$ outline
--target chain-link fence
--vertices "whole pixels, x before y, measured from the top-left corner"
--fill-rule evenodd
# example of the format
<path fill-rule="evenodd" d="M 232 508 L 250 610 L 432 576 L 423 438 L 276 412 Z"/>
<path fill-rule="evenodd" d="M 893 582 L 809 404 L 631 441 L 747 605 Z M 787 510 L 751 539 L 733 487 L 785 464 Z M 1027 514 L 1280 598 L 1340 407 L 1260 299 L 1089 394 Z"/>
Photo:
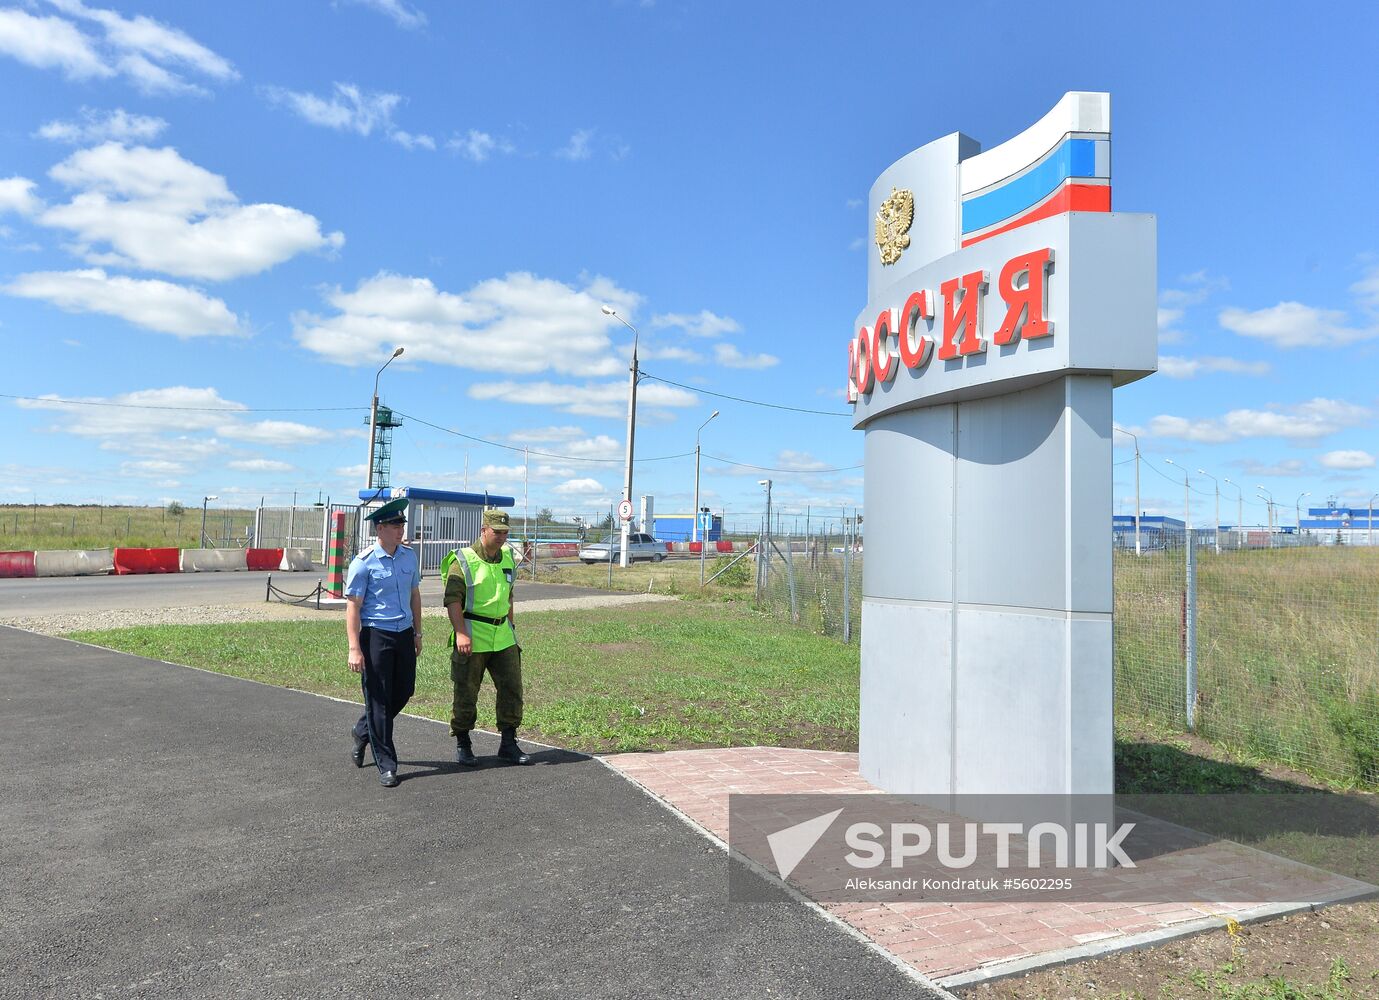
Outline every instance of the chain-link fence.
<path fill-rule="evenodd" d="M 1116 714 L 1187 729 L 1248 754 L 1345 781 L 1379 784 L 1379 547 L 1307 544 L 1307 534 L 1249 548 L 1216 547 L 1211 532 L 1196 533 L 1190 560 L 1183 546 L 1140 555 L 1116 552 Z"/>
<path fill-rule="evenodd" d="M 1141 542 L 1141 554 L 1118 540 L 1114 552 L 1114 669 L 1117 720 L 1195 733 L 1239 752 L 1342 781 L 1379 785 L 1379 547 L 1321 544 L 1316 536 L 1263 532 L 1216 535 L 1193 530 L 1190 554 L 1182 534 Z M 777 617 L 849 642 L 859 639 L 863 545 L 849 534 L 807 536 L 771 535 L 755 562 L 758 606 Z"/>

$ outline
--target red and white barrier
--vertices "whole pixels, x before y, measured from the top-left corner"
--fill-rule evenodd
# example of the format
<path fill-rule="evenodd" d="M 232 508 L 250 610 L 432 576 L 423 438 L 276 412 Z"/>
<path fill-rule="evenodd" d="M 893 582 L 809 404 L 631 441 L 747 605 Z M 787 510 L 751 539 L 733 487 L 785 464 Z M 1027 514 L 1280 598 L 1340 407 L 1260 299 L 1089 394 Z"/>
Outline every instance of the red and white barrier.
<path fill-rule="evenodd" d="M 113 549 L 108 549 L 94 550 L 42 550 L 34 552 L 36 577 L 64 577 L 90 575 L 108 575 L 114 568 Z"/>
<path fill-rule="evenodd" d="M 114 553 L 114 571 L 116 575 L 175 573 L 180 572 L 180 550 L 175 548 L 115 548 Z"/>
<path fill-rule="evenodd" d="M 35 576 L 35 553 L 31 551 L 9 551 L 0 553 L 0 578 L 31 578 Z"/>
<path fill-rule="evenodd" d="M 257 548 L 245 549 L 246 569 L 252 571 L 270 571 L 288 568 L 283 566 L 284 549 L 280 548 L 273 549 Z"/>

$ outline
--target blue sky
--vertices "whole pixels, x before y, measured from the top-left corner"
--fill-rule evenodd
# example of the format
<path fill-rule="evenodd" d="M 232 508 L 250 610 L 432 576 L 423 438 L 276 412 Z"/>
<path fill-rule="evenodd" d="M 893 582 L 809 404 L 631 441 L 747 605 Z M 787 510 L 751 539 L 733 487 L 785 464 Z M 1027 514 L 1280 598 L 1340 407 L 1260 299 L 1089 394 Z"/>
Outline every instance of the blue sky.
<path fill-rule="evenodd" d="M 911 149 L 958 129 L 991 147 L 1029 126 L 1070 89 L 1112 93 L 1114 208 L 1158 215 L 1162 372 L 1116 393 L 1117 422 L 1140 435 L 1143 508 L 1181 516 L 1183 480 L 1166 458 L 1193 474 L 1195 523 L 1208 523 L 1213 485 L 1197 468 L 1245 485 L 1246 522 L 1264 520 L 1257 482 L 1280 502 L 1364 504 L 1375 490 L 1379 260 L 1376 142 L 1366 116 L 1376 102 L 1376 7 L 1342 4 L 1311 18 L 1286 5 L 1076 5 L 595 2 L 501 3 L 353 0 L 221 4 L 0 0 L 0 337 L 7 361 L 0 379 L 0 501 L 235 502 L 353 494 L 362 482 L 372 375 L 398 343 L 407 352 L 382 375 L 381 398 L 408 416 L 394 438 L 393 483 L 451 488 L 469 487 L 522 496 L 523 445 L 531 451 L 530 503 L 572 515 L 604 510 L 621 489 L 629 331 L 598 308 L 608 302 L 640 330 L 643 370 L 657 377 L 642 384 L 636 449 L 639 460 L 633 493 L 653 493 L 660 513 L 690 508 L 695 430 L 715 408 L 722 414 L 704 429 L 703 502 L 734 515 L 762 509 L 761 477 L 775 480 L 774 501 L 790 511 L 860 505 L 862 436 L 847 417 L 762 408 L 708 395 L 709 391 L 842 415 L 846 344 L 866 294 L 867 192 L 879 172 Z M 1116 466 L 1117 510 L 1133 511 L 1133 463 Z M 1224 487 L 1223 521 L 1234 522 L 1234 492 Z"/>

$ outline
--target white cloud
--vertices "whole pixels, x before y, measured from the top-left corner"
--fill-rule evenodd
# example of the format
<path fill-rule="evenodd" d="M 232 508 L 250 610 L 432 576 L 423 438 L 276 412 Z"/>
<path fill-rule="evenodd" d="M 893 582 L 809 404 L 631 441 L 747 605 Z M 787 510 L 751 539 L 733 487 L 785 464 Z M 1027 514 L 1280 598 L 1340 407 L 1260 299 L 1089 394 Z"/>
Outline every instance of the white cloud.
<path fill-rule="evenodd" d="M 744 369 L 762 369 L 774 366 L 779 363 L 779 358 L 768 354 L 744 355 L 735 345 L 726 343 L 719 343 L 714 345 L 715 361 L 725 367 Z"/>
<path fill-rule="evenodd" d="M 512 374 L 532 374 L 549 370 L 580 376 L 610 375 L 624 369 L 626 363 L 614 355 L 608 331 L 618 320 L 601 314 L 600 303 L 611 303 L 624 316 L 634 310 L 641 297 L 601 277 L 585 278 L 581 288 L 522 272 L 486 280 L 459 294 L 439 290 L 429 279 L 382 273 L 361 282 L 353 292 L 329 289 L 324 298 L 338 313 L 324 317 L 300 312 L 294 316 L 295 337 L 304 348 L 337 363 L 349 365 L 370 364 L 395 344 L 406 344 L 406 360 Z"/>
<path fill-rule="evenodd" d="M 236 335 L 243 332 L 237 318 L 222 300 L 210 297 L 197 290 L 159 280 L 145 280 L 119 276 L 108 276 L 101 268 L 61 272 L 34 272 L 21 275 L 0 290 L 14 296 L 47 301 L 68 312 L 110 314 L 144 328 L 184 338 L 211 335 Z"/>
<path fill-rule="evenodd" d="M 563 442 L 577 439 L 585 436 L 585 432 L 581 427 L 570 425 L 563 425 L 537 428 L 513 432 L 507 436 L 509 441 L 520 444 Z"/>
<path fill-rule="evenodd" d="M 1339 470 L 1360 470 L 1374 467 L 1376 463 L 1376 458 L 1367 452 L 1360 450 L 1336 450 L 1324 454 L 1320 459 L 1321 464 L 1328 469 Z"/>
<path fill-rule="evenodd" d="M 1169 378 L 1182 379 L 1193 378 L 1200 374 L 1216 372 L 1254 376 L 1263 376 L 1270 373 L 1271 367 L 1267 361 L 1250 362 L 1224 357 L 1204 357 L 1193 359 L 1164 355 L 1159 357 L 1159 373 Z"/>
<path fill-rule="evenodd" d="M 829 468 L 828 464 L 806 452 L 801 452 L 790 450 L 783 450 L 778 453 L 777 460 L 773 463 L 776 467 L 796 471 L 816 471 Z"/>
<path fill-rule="evenodd" d="M 251 423 L 221 425 L 217 430 L 221 437 L 263 445 L 285 447 L 315 444 L 326 439 L 329 433 L 320 428 L 287 421 L 265 420 Z"/>
<path fill-rule="evenodd" d="M 552 492 L 560 496 L 586 497 L 607 495 L 607 489 L 595 479 L 589 478 L 571 479 L 552 488 Z"/>
<path fill-rule="evenodd" d="M 174 475 L 182 475 L 188 471 L 186 463 L 157 459 L 126 462 L 121 464 L 120 469 L 122 474 L 140 477 L 162 478 Z"/>
<path fill-rule="evenodd" d="M 80 0 L 50 0 L 51 4 L 70 17 L 94 23 L 102 30 L 102 38 L 84 33 L 75 22 L 54 16 L 37 17 L 16 9 L 0 10 L 0 51 L 34 67 L 59 69 L 74 80 L 124 76 L 145 94 L 206 94 L 205 89 L 180 75 L 188 70 L 222 83 L 239 79 L 232 64 L 182 31 L 145 16 L 127 18 L 112 10 L 85 6 Z"/>
<path fill-rule="evenodd" d="M 324 98 L 309 92 L 298 92 L 279 87 L 265 87 L 263 92 L 271 102 L 287 108 L 309 123 L 341 131 L 351 132 L 366 137 L 377 131 L 408 150 L 419 149 L 435 150 L 435 139 L 429 135 L 409 133 L 396 126 L 392 116 L 403 100 L 400 95 L 386 92 L 366 92 L 353 83 L 336 82 L 331 97 Z"/>
<path fill-rule="evenodd" d="M 1279 478 L 1298 477 L 1307 473 L 1306 463 L 1299 459 L 1289 459 L 1270 464 L 1251 459 L 1227 463 L 1244 469 L 1246 474 L 1251 478 Z"/>
<path fill-rule="evenodd" d="M 89 38 L 70 22 L 54 16 L 37 17 L 15 8 L 0 9 L 0 52 L 33 67 L 43 69 L 60 69 L 68 78 L 80 80 L 111 77 L 116 73 L 102 58 Z"/>
<path fill-rule="evenodd" d="M 1159 330 L 1163 330 L 1171 328 L 1184 314 L 1184 310 L 1180 308 L 1166 308 L 1160 307 L 1157 311 L 1157 325 Z"/>
<path fill-rule="evenodd" d="M 73 145 L 113 141 L 121 143 L 153 141 L 169 126 L 163 118 L 129 113 L 122 108 L 104 112 L 84 106 L 80 111 L 81 121 L 53 120 L 42 125 L 35 134 L 40 138 Z"/>
<path fill-rule="evenodd" d="M 1204 301 L 1215 292 L 1228 290 L 1230 286 L 1228 279 L 1212 276 L 1203 270 L 1183 276 L 1178 280 L 1182 287 L 1161 290 L 1159 298 L 1161 303 L 1171 307 L 1197 305 Z"/>
<path fill-rule="evenodd" d="M 294 466 L 287 462 L 265 459 L 253 459 L 249 460 L 237 460 L 228 462 L 227 467 L 238 471 L 259 472 L 279 472 L 284 473 L 294 471 Z"/>
<path fill-rule="evenodd" d="M 579 129 L 574 132 L 565 146 L 555 152 L 556 157 L 572 161 L 586 161 L 592 156 L 591 143 L 595 129 Z"/>
<path fill-rule="evenodd" d="M 1379 309 L 1379 266 L 1373 266 L 1368 269 L 1359 281 L 1350 286 L 1350 290 L 1360 301 L 1363 305 L 1370 309 Z"/>
<path fill-rule="evenodd" d="M 496 138 L 489 133 L 470 128 L 464 135 L 457 134 L 446 142 L 446 148 L 475 163 L 486 162 L 495 152 L 506 155 L 515 152 L 515 146 L 505 138 Z"/>
<path fill-rule="evenodd" d="M 13 177 L 0 179 L 0 213 L 11 212 L 26 216 L 36 213 L 43 204 L 33 193 L 35 182 L 19 176 Z"/>
<path fill-rule="evenodd" d="M 483 400 L 498 400 L 518 404 L 549 406 L 572 414 L 615 418 L 627 412 L 627 387 L 624 382 L 590 383 L 581 386 L 546 382 L 524 383 L 506 381 L 497 383 L 473 383 L 467 391 L 472 398 Z M 647 383 L 638 388 L 639 406 L 658 407 L 686 407 L 697 405 L 699 399 L 692 393 L 658 383 Z"/>
<path fill-rule="evenodd" d="M 24 409 L 55 411 L 65 417 L 65 422 L 54 429 L 84 437 L 107 439 L 125 444 L 161 436 L 172 426 L 180 432 L 212 429 L 228 420 L 226 415 L 245 408 L 243 404 L 223 399 L 216 389 L 176 386 L 158 389 L 137 390 L 110 397 L 84 397 L 79 401 L 63 401 L 46 396 L 35 400 L 17 400 L 15 404 Z"/>
<path fill-rule="evenodd" d="M 727 333 L 740 332 L 742 328 L 738 322 L 730 317 L 719 316 L 708 310 L 703 310 L 698 314 L 659 314 L 652 317 L 651 324 L 653 328 L 673 327 L 682 329 L 691 336 L 712 338 Z"/>
<path fill-rule="evenodd" d="M 862 207 L 863 203 L 863 200 L 859 198 L 850 198 L 846 200 L 846 208 L 855 210 Z"/>
<path fill-rule="evenodd" d="M 434 151 L 436 147 L 435 141 L 431 136 L 424 134 L 412 134 L 399 129 L 394 129 L 387 134 L 389 139 L 408 150 L 423 149 Z"/>
<path fill-rule="evenodd" d="M 38 219 L 44 225 L 71 231 L 78 241 L 74 249 L 95 264 L 142 268 L 180 276 L 219 280 L 257 273 L 308 250 L 337 248 L 345 242 L 342 233 L 322 234 L 317 219 L 296 209 L 274 204 L 240 205 L 223 178 L 185 159 L 172 148 L 127 147 L 111 142 L 77 152 L 50 170 L 53 179 L 77 191 L 70 203 L 47 209 Z"/>
<path fill-rule="evenodd" d="M 1337 400 L 1317 398 L 1304 403 L 1287 407 L 1275 406 L 1267 410 L 1232 410 L 1220 418 L 1198 420 L 1168 415 L 1154 416 L 1146 433 L 1156 437 L 1174 438 L 1204 443 L 1220 443 L 1252 438 L 1277 437 L 1293 441 L 1311 441 L 1366 422 L 1371 418 L 1371 412 L 1363 407 Z"/>
<path fill-rule="evenodd" d="M 642 348 L 639 353 L 641 360 L 669 360 L 692 364 L 702 364 L 705 360 L 704 356 L 692 350 L 686 348 L 673 346 L 652 346 Z"/>
<path fill-rule="evenodd" d="M 1379 336 L 1379 327 L 1360 329 L 1346 326 L 1344 311 L 1319 309 L 1296 302 L 1282 302 L 1273 307 L 1252 311 L 1232 307 L 1222 310 L 1219 320 L 1223 327 L 1240 335 L 1268 341 L 1281 348 L 1339 346 Z"/>
<path fill-rule="evenodd" d="M 411 7 L 399 0 L 349 0 L 349 2 L 370 8 L 389 17 L 400 27 L 407 29 L 418 29 L 427 25 L 427 18 L 424 12 Z"/>

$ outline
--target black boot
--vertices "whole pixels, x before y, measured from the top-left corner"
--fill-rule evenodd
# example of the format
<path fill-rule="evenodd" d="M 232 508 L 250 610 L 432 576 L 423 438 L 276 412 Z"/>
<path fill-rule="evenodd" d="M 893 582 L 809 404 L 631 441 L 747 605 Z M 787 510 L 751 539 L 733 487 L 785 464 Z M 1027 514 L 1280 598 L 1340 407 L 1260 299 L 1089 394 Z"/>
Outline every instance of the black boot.
<path fill-rule="evenodd" d="M 515 727 L 509 727 L 501 730 L 501 739 L 497 757 L 513 764 L 521 765 L 530 764 L 530 758 L 521 749 L 517 741 Z"/>
<path fill-rule="evenodd" d="M 457 746 L 455 756 L 456 762 L 463 766 L 472 767 L 478 765 L 478 760 L 473 751 L 470 735 L 469 731 L 464 731 L 457 736 Z"/>
<path fill-rule="evenodd" d="M 364 754 L 365 750 L 369 745 L 369 741 L 367 737 L 361 740 L 355 733 L 352 727 L 351 732 L 352 749 L 351 754 L 351 760 L 356 768 L 362 768 L 364 763 Z"/>

